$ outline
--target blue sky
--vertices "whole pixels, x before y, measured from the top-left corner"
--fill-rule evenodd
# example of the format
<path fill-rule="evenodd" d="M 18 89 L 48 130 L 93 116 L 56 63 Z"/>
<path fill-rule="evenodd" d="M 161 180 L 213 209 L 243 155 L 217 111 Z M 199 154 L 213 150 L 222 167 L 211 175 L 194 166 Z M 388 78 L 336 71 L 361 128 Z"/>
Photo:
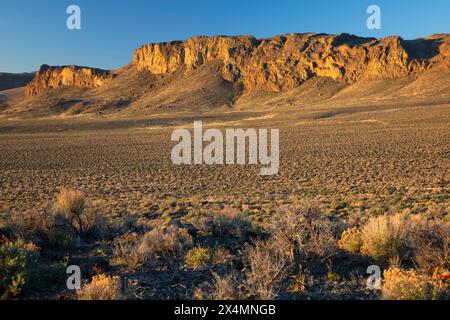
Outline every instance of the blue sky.
<path fill-rule="evenodd" d="M 221 34 L 228 35 L 251 34 L 257 37 L 267 37 L 279 34 L 297 32 L 337 33 L 346 32 L 362 36 L 381 37 L 388 35 L 400 35 L 407 39 L 411 39 L 433 34 L 450 32 L 450 0 L 370 0 L 271 0 L 113 0 L 0 0 L 0 72 L 20 72 L 37 70 L 41 64 L 59 65 L 74 64 L 110 69 L 118 68 L 130 62 L 133 50 L 144 43 L 186 39 L 191 36 Z M 80 5 L 82 13 L 82 30 L 67 30 L 66 25 L 66 8 L 72 4 Z M 382 12 L 382 30 L 369 30 L 366 26 L 367 15 L 366 10 L 369 4 L 380 5 Z"/>

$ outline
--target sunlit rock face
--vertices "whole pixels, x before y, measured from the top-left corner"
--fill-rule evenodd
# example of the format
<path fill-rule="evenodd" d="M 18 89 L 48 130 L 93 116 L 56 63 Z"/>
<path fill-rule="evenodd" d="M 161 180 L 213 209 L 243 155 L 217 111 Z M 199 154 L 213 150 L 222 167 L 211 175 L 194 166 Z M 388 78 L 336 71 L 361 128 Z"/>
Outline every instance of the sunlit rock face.
<path fill-rule="evenodd" d="M 432 54 L 421 59 L 416 59 L 409 54 L 408 48 L 416 45 L 413 41 L 409 44 L 398 36 L 381 39 L 363 38 L 347 34 L 336 35 L 314 34 L 289 34 L 266 39 L 257 39 L 251 36 L 227 37 L 222 36 L 208 37 L 195 37 L 182 42 L 175 42 L 144 45 L 135 51 L 132 63 L 140 69 L 156 74 L 168 74 L 183 68 L 190 70 L 210 61 L 218 60 L 223 63 L 222 76 L 231 82 L 240 81 L 247 90 L 259 89 L 271 91 L 280 91 L 293 88 L 312 77 L 320 76 L 352 82 L 364 79 L 395 78 L 406 76 L 414 72 L 419 72 L 430 67 L 436 62 Z M 436 53 L 443 60 L 448 54 L 448 41 L 441 45 Z M 429 47 L 433 45 L 430 39 Z"/>
<path fill-rule="evenodd" d="M 47 90 L 65 86 L 84 88 L 93 88 L 98 87 L 109 81 L 112 77 L 109 71 L 85 67 L 72 66 L 52 67 L 44 64 L 37 73 L 32 81 L 27 85 L 26 92 L 28 96 L 36 95 Z"/>
<path fill-rule="evenodd" d="M 213 61 L 220 62 L 222 78 L 233 83 L 240 83 L 245 90 L 283 91 L 294 88 L 311 78 L 317 76 L 326 77 L 351 83 L 361 80 L 391 78 L 399 78 L 420 73 L 432 67 L 450 69 L 450 34 L 435 35 L 421 39 L 406 41 L 397 36 L 380 39 L 358 37 L 350 34 L 332 35 L 307 33 L 309 34 L 288 34 L 266 39 L 257 39 L 251 36 L 228 37 L 224 36 L 204 37 L 196 37 L 181 41 L 145 45 L 135 50 L 131 64 L 139 70 L 159 75 L 167 75 L 178 71 L 186 72 Z M 87 88 L 95 88 L 103 85 L 112 79 L 112 72 L 86 67 L 71 66 L 53 67 L 43 65 L 32 82 L 27 85 L 27 95 L 36 95 L 47 90 L 64 86 Z"/>

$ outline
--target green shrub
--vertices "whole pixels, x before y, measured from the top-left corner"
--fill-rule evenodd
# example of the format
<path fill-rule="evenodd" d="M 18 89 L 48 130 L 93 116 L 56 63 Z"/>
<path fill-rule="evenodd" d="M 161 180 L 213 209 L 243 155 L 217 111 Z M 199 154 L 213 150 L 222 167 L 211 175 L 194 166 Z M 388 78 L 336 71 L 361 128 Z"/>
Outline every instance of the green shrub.
<path fill-rule="evenodd" d="M 206 248 L 202 248 L 201 247 L 197 248 L 194 248 L 188 251 L 185 257 L 185 261 L 187 266 L 192 268 L 197 269 L 205 265 L 210 262 L 211 262 L 212 258 L 212 256 L 210 250 Z"/>
<path fill-rule="evenodd" d="M 6 242 L 0 245 L 0 294 L 8 296 L 16 296 L 21 293 L 25 286 L 29 285 L 33 271 L 37 270 L 38 266 L 39 250 L 32 244 L 27 244 L 21 240 L 18 240 L 14 242 Z"/>

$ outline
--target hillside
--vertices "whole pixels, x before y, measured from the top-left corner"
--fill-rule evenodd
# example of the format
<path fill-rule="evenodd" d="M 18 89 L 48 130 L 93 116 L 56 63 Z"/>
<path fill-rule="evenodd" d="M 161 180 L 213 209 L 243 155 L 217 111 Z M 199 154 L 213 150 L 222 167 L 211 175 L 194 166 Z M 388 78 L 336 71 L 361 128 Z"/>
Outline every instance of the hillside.
<path fill-rule="evenodd" d="M 35 74 L 33 73 L 16 73 L 18 74 L 10 73 L 1 73 L 0 71 L 0 91 L 11 89 L 24 86 L 32 80 L 33 80 Z"/>
<path fill-rule="evenodd" d="M 55 67 L 43 65 L 28 85 L 23 95 L 16 90 L 0 92 L 0 115 L 5 117 L 26 117 L 58 115 L 101 114 L 109 113 L 120 114 L 136 113 L 141 114 L 178 110 L 189 111 L 221 108 L 258 108 L 336 102 L 347 104 L 388 100 L 417 101 L 431 96 L 440 103 L 449 102 L 450 35 L 442 34 L 415 40 L 405 40 L 397 36 L 382 39 L 364 38 L 346 34 L 337 35 L 317 34 L 286 34 L 267 39 L 257 39 L 251 36 L 224 37 L 196 37 L 183 41 L 144 45 L 136 50 L 129 65 L 117 70 L 109 71 L 86 67 L 69 66 Z"/>

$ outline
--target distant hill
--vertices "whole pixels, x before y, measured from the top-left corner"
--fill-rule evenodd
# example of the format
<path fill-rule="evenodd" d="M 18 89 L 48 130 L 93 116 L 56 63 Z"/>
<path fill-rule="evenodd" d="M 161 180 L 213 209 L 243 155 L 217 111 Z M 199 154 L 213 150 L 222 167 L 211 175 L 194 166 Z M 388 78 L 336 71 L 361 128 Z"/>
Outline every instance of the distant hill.
<path fill-rule="evenodd" d="M 0 91 L 26 86 L 31 80 L 33 80 L 35 73 L 16 73 L 18 74 L 10 73 L 0 73 Z"/>

